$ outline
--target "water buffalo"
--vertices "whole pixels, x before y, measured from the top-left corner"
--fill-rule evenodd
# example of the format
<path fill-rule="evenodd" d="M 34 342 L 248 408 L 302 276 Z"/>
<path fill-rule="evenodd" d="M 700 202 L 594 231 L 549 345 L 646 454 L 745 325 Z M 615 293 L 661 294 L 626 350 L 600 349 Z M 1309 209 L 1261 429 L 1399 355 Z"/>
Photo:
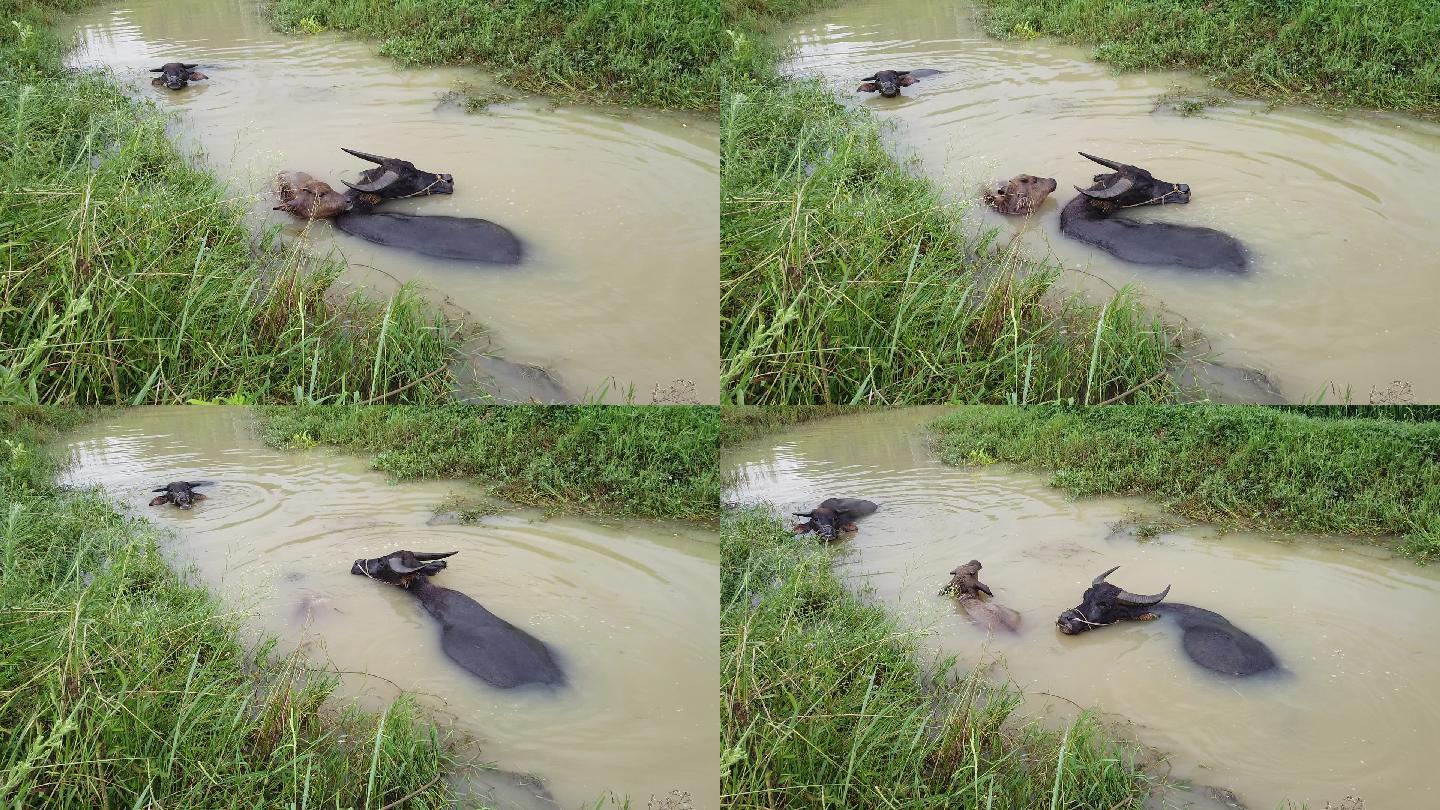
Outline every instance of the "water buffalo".
<path fill-rule="evenodd" d="M 1152 265 L 1176 265 L 1194 269 L 1245 272 L 1249 263 L 1242 243 L 1228 235 L 1214 229 L 1158 223 L 1139 222 L 1112 216 L 1122 209 L 1148 205 L 1187 204 L 1191 198 L 1189 185 L 1157 180 L 1147 170 L 1080 152 L 1083 156 L 1115 171 L 1093 176 L 1093 185 L 1087 189 L 1075 188 L 1081 193 L 1061 210 L 1060 228 L 1065 235 L 1098 247 L 1127 262 Z"/>
<path fill-rule="evenodd" d="M 343 151 L 361 159 L 378 164 L 376 168 L 366 170 L 361 173 L 359 183 L 342 182 L 356 192 L 374 194 L 386 199 L 398 199 L 435 194 L 452 194 L 454 190 L 453 176 L 445 173 L 438 174 L 420 170 L 412 163 L 406 160 L 384 157 L 342 147 Z"/>
<path fill-rule="evenodd" d="M 892 98 L 901 95 L 901 88 L 915 84 L 920 78 L 940 74 L 941 70 L 929 69 L 899 71 L 889 70 L 880 70 L 862 80 L 861 84 L 857 88 L 857 92 L 879 92 L 883 97 Z"/>
<path fill-rule="evenodd" d="M 983 565 L 977 560 L 972 560 L 950 571 L 952 579 L 938 594 L 942 595 L 948 593 L 954 596 L 972 621 L 984 627 L 991 632 L 1002 630 L 1013 633 L 1018 632 L 1020 621 L 1018 612 L 993 602 L 981 600 L 980 593 L 993 597 L 993 593 L 986 585 L 978 580 L 978 573 Z"/>
<path fill-rule="evenodd" d="M 1052 178 L 1046 178 L 1026 174 L 1016 176 L 1004 184 L 987 188 L 984 193 L 984 201 L 1000 213 L 1010 215 L 1028 215 L 1037 210 L 1051 193 L 1057 189 L 1057 182 Z"/>
<path fill-rule="evenodd" d="M 171 90 L 177 90 L 185 88 L 189 82 L 207 79 L 209 76 L 194 70 L 199 64 L 186 64 L 178 62 L 171 62 L 157 68 L 150 69 L 150 72 L 162 74 L 151 79 L 152 86 L 158 87 L 163 86 Z"/>
<path fill-rule="evenodd" d="M 333 218 L 354 209 L 359 205 L 366 211 L 379 201 L 377 197 L 352 191 L 344 193 L 338 192 L 328 184 L 304 172 L 283 172 L 276 177 L 276 193 L 282 204 L 273 207 L 304 219 L 324 219 Z"/>
<path fill-rule="evenodd" d="M 1247 676 L 1276 669 L 1279 663 L 1267 646 L 1214 612 L 1186 604 L 1162 602 L 1170 591 L 1170 587 L 1155 595 L 1133 594 L 1105 581 L 1119 565 L 1096 577 L 1083 595 L 1081 604 L 1060 614 L 1056 625 L 1063 634 L 1072 635 L 1126 620 L 1149 621 L 1168 615 L 1173 616 L 1183 630 L 1182 644 L 1189 657 L 1200 666 L 1226 675 Z"/>
<path fill-rule="evenodd" d="M 177 481 L 155 488 L 151 492 L 164 493 L 148 502 L 151 507 L 160 506 L 169 503 L 183 510 L 190 510 L 196 502 L 206 500 L 208 496 L 192 491 L 201 486 L 214 485 L 214 481 Z"/>
<path fill-rule="evenodd" d="M 532 685 L 559 687 L 565 684 L 565 676 L 548 647 L 543 642 L 493 614 L 467 595 L 432 584 L 429 578 L 448 566 L 444 559 L 458 552 L 428 553 L 399 550 L 378 558 L 354 560 L 351 573 L 404 588 L 418 598 L 425 609 L 440 622 L 442 647 L 448 657 L 495 688 L 504 689 Z"/>
<path fill-rule="evenodd" d="M 825 500 L 814 510 L 804 513 L 792 513 L 796 516 L 807 518 L 807 522 L 795 526 L 793 530 L 796 535 L 811 531 L 816 531 L 825 542 L 835 541 L 837 532 L 853 532 L 857 530 L 854 519 L 872 514 L 878 509 L 878 505 L 866 500 L 846 498 L 830 498 Z"/>

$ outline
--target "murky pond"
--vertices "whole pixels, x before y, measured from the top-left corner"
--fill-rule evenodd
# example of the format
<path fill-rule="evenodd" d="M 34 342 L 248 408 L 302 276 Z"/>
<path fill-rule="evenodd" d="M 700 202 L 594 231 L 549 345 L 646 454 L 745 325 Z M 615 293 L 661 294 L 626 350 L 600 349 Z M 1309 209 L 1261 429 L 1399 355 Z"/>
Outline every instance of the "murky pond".
<path fill-rule="evenodd" d="M 996 466 L 960 469 L 943 465 L 928 451 L 923 428 L 944 409 L 922 409 L 824 420 L 731 449 L 723 461 L 740 479 L 727 498 L 746 503 L 770 502 L 787 514 L 832 496 L 865 497 L 881 504 L 880 512 L 860 520 L 840 570 L 907 621 L 930 630 L 926 643 L 959 655 L 962 667 L 994 660 L 997 677 L 1011 677 L 1028 693 L 1029 711 L 1074 715 L 1074 703 L 1099 708 L 1106 718 L 1167 755 L 1174 777 L 1234 791 L 1252 808 L 1273 808 L 1288 800 L 1317 809 L 1359 796 L 1369 810 L 1440 806 L 1440 781 L 1430 760 L 1440 729 L 1440 636 L 1432 619 L 1440 607 L 1440 570 L 1389 557 L 1383 549 L 1330 539 L 1219 532 L 1208 526 L 1183 526 L 1142 541 L 1110 527 L 1134 514 L 1159 516 L 1157 509 L 1142 499 L 1068 499 L 1039 476 Z M 1282 677 L 1244 680 L 1217 676 L 1186 658 L 1173 620 L 1127 622 L 1070 638 L 1056 631 L 1057 614 L 1075 605 L 1093 576 L 1119 564 L 1110 581 L 1135 592 L 1154 593 L 1171 584 L 1170 600 L 1215 610 L 1271 647 L 1288 673 Z M 1023 618 L 1019 634 L 988 638 L 946 597 L 936 596 L 952 568 L 976 557 L 984 564 L 980 579 Z M 1182 793 L 1168 800 L 1184 807 Z"/>
<path fill-rule="evenodd" d="M 1338 116 L 1307 108 L 1268 109 L 1259 102 L 1226 103 L 1189 118 L 1157 107 L 1157 99 L 1174 85 L 1204 89 L 1203 78 L 1172 72 L 1117 74 L 1090 59 L 1088 49 L 1058 45 L 1051 40 L 997 41 L 986 37 L 970 3 L 945 0 L 859 0 L 807 17 L 790 29 L 797 56 L 790 72 L 822 76 L 837 92 L 897 123 L 894 139 L 898 152 L 917 156 L 925 172 L 957 198 L 977 198 L 980 184 L 1026 172 L 1056 178 L 1059 189 L 1031 221 L 985 212 L 985 222 L 1003 233 L 1021 232 L 1032 254 L 1051 252 L 1067 266 L 1117 286 L 1129 283 L 1206 334 L 1222 362 L 1267 370 L 1287 400 L 1338 400 L 1348 386 L 1354 401 L 1366 402 L 1398 380 L 1411 383 L 1416 403 L 1440 400 L 1440 373 L 1433 358 L 1440 347 L 1440 324 L 1430 313 L 1440 293 L 1440 234 L 1428 180 L 1440 176 L 1440 126 L 1397 116 L 1360 112 Z M 1190 184 L 1191 204 L 1141 208 L 1132 218 L 1213 227 L 1238 237 L 1253 253 L 1246 277 L 1120 263 L 1108 254 L 1059 234 L 1059 209 L 1102 168 L 1077 155 L 1078 150 L 1146 167 L 1163 180 Z M 906 89 L 901 100 L 854 92 L 860 80 L 876 70 L 926 67 L 946 71 Z M 1108 293 L 1110 288 L 1081 272 L 1068 272 L 1066 286 Z M 1403 385 L 1387 393 L 1404 396 Z"/>
<path fill-rule="evenodd" d="M 457 482 L 390 483 L 364 459 L 326 451 L 282 452 L 264 447 L 253 429 L 253 415 L 241 409 L 175 407 L 129 410 L 91 422 L 66 440 L 73 459 L 67 483 L 102 486 L 116 500 L 174 533 L 166 553 L 246 618 L 250 629 L 278 638 L 283 650 L 303 645 L 313 660 L 345 672 L 340 694 L 378 708 L 401 688 L 414 693 L 442 725 L 478 739 L 479 758 L 509 772 L 535 774 L 563 808 L 591 805 L 608 790 L 641 806 L 676 789 L 690 793 L 698 809 L 717 807 L 718 718 L 713 704 L 718 690 L 718 548 L 712 533 L 677 524 L 634 521 L 604 523 L 507 509 L 466 526 L 433 519 L 450 496 L 476 497 L 477 490 Z M 459 551 L 435 582 L 470 595 L 496 614 L 535 635 L 555 650 L 571 684 L 560 692 L 493 690 L 443 656 L 437 624 L 408 592 L 349 574 L 354 559 L 397 550 Z M 206 500 L 191 511 L 147 507 L 150 488 L 172 480 L 215 479 Z M 473 774 L 478 787 L 495 779 Z"/>
<path fill-rule="evenodd" d="M 337 187 L 370 166 L 340 151 L 341 147 L 412 160 L 422 169 L 455 175 L 455 194 L 386 203 L 386 211 L 485 218 L 516 231 L 528 253 L 518 267 L 484 266 L 430 258 L 365 242 L 316 221 L 304 235 L 321 254 L 335 247 L 351 265 L 348 280 L 388 292 L 400 281 L 420 280 L 432 300 L 463 310 L 490 329 L 490 350 L 511 361 L 538 365 L 555 372 L 573 398 L 609 387 L 609 399 L 621 399 L 632 385 L 636 402 L 650 402 L 654 387 L 692 380 L 697 402 L 718 402 L 718 159 L 718 126 L 710 117 L 564 104 L 556 107 L 544 98 L 524 99 L 472 115 L 442 98 L 463 80 L 484 89 L 494 86 L 480 71 L 457 68 L 402 69 L 376 53 L 377 44 L 330 33 L 307 37 L 278 34 L 262 17 L 258 0 L 130 1 L 85 11 L 73 22 L 81 43 L 71 62 L 82 67 L 106 67 L 138 93 L 179 114 L 177 135 L 239 193 L 253 194 L 257 224 L 281 224 L 298 237 L 303 224 L 271 208 L 276 203 L 267 192 L 277 171 L 303 170 Z M 209 78 L 176 92 L 150 88 L 148 69 L 175 60 L 199 63 Z"/>

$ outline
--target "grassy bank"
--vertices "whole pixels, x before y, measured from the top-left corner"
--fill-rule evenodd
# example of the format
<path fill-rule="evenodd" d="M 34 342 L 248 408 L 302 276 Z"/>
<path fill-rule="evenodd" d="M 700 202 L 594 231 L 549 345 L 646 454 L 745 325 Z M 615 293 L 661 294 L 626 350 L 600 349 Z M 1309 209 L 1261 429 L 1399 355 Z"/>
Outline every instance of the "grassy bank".
<path fill-rule="evenodd" d="M 1095 44 L 1095 57 L 1125 70 L 1185 68 L 1208 76 L 1219 85 L 1240 94 L 1330 105 L 1361 106 L 1440 116 L 1440 6 L 1430 0 L 1292 0 L 1276 3 L 1229 0 L 979 0 L 988 9 L 987 29 L 998 37 L 1054 35 L 1070 41 Z"/>
<path fill-rule="evenodd" d="M 717 447 L 718 415 L 715 407 L 548 406 L 453 406 L 444 408 L 268 408 L 261 411 L 266 441 L 278 447 L 308 446 L 317 443 L 375 455 L 373 466 L 399 478 L 434 477 L 474 479 L 482 485 L 497 485 L 497 493 L 520 504 L 564 508 L 610 515 L 714 521 L 720 493 Z"/>
<path fill-rule="evenodd" d="M 500 80 L 520 89 L 567 99 L 594 100 L 679 109 L 714 110 L 719 97 L 725 41 L 718 4 L 704 0 L 510 0 L 502 4 L 483 0 L 428 0 L 424 4 L 402 0 L 271 0 L 271 18 L 280 30 L 314 33 L 327 28 L 356 32 L 381 42 L 380 51 L 405 65 L 474 64 L 495 72 Z"/>
<path fill-rule="evenodd" d="M 243 219 L 249 201 L 236 199 L 209 174 L 192 168 L 165 137 L 165 118 L 150 104 L 130 101 L 112 81 L 63 69 L 61 44 L 48 26 L 58 11 L 84 6 L 79 0 L 0 0 L 0 208 L 0 401 L 131 404 L 241 396 L 252 401 L 359 400 L 437 401 L 447 397 L 453 382 L 445 364 L 455 345 L 451 330 L 407 288 L 387 302 L 335 294 L 330 288 L 343 267 L 254 240 Z"/>
<path fill-rule="evenodd" d="M 225 613 L 204 590 L 186 585 L 163 562 L 148 524 L 124 517 L 96 493 L 56 489 L 53 479 L 58 463 L 39 446 L 54 430 L 77 421 L 75 413 L 0 408 L 0 522 L 0 739 L 0 803 L 8 807 L 385 807 L 443 808 L 455 801 L 441 775 L 450 758 L 433 729 L 418 724 L 408 701 L 398 702 L 378 717 L 322 705 L 335 683 L 327 676 L 243 647 L 236 641 L 240 617 Z"/>
<path fill-rule="evenodd" d="M 786 427 L 817 419 L 875 410 L 872 406 L 791 405 L 787 406 L 771 406 L 762 408 L 751 406 L 725 406 L 720 409 L 720 427 L 718 441 L 720 448 L 733 446 L 749 439 L 776 432 Z"/>
<path fill-rule="evenodd" d="M 940 457 L 952 465 L 994 460 L 1054 471 L 1053 483 L 1077 496 L 1144 495 L 1159 499 L 1168 509 L 1190 518 L 1236 527 L 1368 536 L 1398 535 L 1402 552 L 1423 560 L 1440 556 L 1440 423 L 1358 418 L 1325 419 L 1268 408 L 1189 406 L 1090 409 L 1036 408 L 966 408 L 941 418 L 933 425 Z"/>
<path fill-rule="evenodd" d="M 1175 357 L 1177 339 L 1125 291 L 1099 306 L 1057 294 L 1058 267 L 997 248 L 994 232 L 982 233 L 957 204 L 945 202 L 937 188 L 896 161 L 881 145 L 881 120 L 866 110 L 843 106 L 821 82 L 782 80 L 773 71 L 774 52 L 762 33 L 766 13 L 789 14 L 789 5 L 754 4 L 741 16 L 722 119 L 721 300 L 722 378 L 727 400 L 737 404 L 1079 401 L 1089 403 L 1169 400 L 1175 392 L 1165 370 Z"/>
<path fill-rule="evenodd" d="M 938 678 L 927 675 L 919 664 L 917 638 L 879 607 L 867 605 L 846 589 L 831 570 L 831 552 L 823 546 L 798 541 L 763 510 L 726 515 L 722 524 L 722 802 L 733 808 L 808 807 L 1139 808 L 1148 785 L 1128 749 L 1111 741 L 1087 715 L 1061 732 L 1047 731 L 1015 714 L 1020 694 L 973 676 L 955 678 L 944 665 Z"/>

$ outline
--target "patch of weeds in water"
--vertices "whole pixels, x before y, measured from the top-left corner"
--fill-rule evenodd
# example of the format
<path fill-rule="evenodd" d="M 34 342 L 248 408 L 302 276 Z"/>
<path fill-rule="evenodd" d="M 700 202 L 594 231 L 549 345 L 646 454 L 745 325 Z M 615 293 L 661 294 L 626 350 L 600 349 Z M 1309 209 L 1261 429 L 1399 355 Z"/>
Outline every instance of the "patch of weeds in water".
<path fill-rule="evenodd" d="M 1132 534 L 1136 539 L 1145 540 L 1176 531 L 1184 525 L 1177 521 L 1158 516 L 1144 514 L 1135 510 L 1128 510 L 1125 516 L 1121 519 L 1107 524 L 1111 534 L 1126 533 Z"/>
<path fill-rule="evenodd" d="M 306 16 L 297 20 L 293 23 L 292 30 L 296 32 L 308 35 L 313 35 L 318 34 L 326 30 L 326 26 L 321 23 L 313 16 Z"/>
<path fill-rule="evenodd" d="M 1155 113 L 1170 110 L 1183 117 L 1191 117 L 1202 114 L 1207 108 L 1223 105 L 1229 100 L 1226 96 L 1212 91 L 1197 90 L 1179 85 L 1174 85 L 1158 97 L 1151 112 Z"/>
<path fill-rule="evenodd" d="M 499 88 L 482 88 L 467 82 L 460 82 L 456 88 L 443 94 L 440 99 L 441 104 L 456 106 L 470 114 L 486 113 L 492 105 L 512 103 L 530 97 Z"/>
<path fill-rule="evenodd" d="M 284 449 L 297 450 L 306 450 L 318 447 L 319 443 L 311 436 L 307 433 L 302 432 L 292 434 L 280 444 Z"/>

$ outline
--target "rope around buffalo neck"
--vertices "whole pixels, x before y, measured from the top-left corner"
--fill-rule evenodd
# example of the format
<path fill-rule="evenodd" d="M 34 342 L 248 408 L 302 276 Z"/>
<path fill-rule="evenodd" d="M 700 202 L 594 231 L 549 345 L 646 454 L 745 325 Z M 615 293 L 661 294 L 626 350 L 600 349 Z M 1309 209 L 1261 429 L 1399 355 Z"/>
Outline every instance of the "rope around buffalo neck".
<path fill-rule="evenodd" d="M 1147 200 L 1134 204 L 1117 206 L 1121 209 L 1159 203 L 1171 195 L 1181 193 L 1177 184 L 1172 184 L 1172 189 L 1157 197 L 1153 197 Z"/>

